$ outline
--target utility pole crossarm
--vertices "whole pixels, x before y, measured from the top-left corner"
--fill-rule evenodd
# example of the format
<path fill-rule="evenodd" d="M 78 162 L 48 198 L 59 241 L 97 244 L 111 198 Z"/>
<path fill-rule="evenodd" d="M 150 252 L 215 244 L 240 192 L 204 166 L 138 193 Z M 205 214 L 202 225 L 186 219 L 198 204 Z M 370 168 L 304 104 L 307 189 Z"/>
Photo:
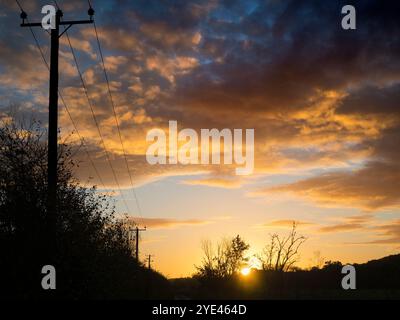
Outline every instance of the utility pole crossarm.
<path fill-rule="evenodd" d="M 90 20 L 84 20 L 68 21 L 62 21 L 61 20 L 60 25 L 68 25 L 85 24 L 90 24 L 94 22 L 92 19 Z"/>
<path fill-rule="evenodd" d="M 91 20 L 77 20 L 75 21 L 61 21 L 60 20 L 59 25 L 68 25 L 85 24 L 91 24 L 95 21 Z M 22 27 L 42 27 L 42 23 L 41 22 L 39 23 L 23 23 L 19 25 Z"/>
<path fill-rule="evenodd" d="M 23 23 L 19 25 L 22 27 L 41 27 L 42 25 L 42 23 Z"/>

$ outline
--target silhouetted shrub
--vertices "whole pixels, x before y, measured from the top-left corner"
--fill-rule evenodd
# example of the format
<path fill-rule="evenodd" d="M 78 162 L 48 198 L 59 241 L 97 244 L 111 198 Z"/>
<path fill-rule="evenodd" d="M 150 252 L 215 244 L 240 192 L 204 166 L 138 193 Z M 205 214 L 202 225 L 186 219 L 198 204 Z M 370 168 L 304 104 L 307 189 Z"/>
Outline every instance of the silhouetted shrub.
<path fill-rule="evenodd" d="M 57 204 L 56 214 L 47 212 L 47 150 L 42 128 L 34 123 L 26 127 L 18 126 L 13 121 L 1 124 L 0 131 L 0 271 L 1 277 L 0 298 L 69 298 L 73 299 L 88 298 L 170 298 L 168 281 L 160 275 L 143 267 L 132 257 L 129 241 L 123 225 L 114 218 L 114 209 L 107 197 L 98 193 L 95 188 L 83 188 L 72 176 L 73 163 L 68 146 L 62 144 L 59 149 Z M 57 289 L 44 291 L 41 286 L 41 267 L 48 264 L 54 265 L 56 269 Z"/>

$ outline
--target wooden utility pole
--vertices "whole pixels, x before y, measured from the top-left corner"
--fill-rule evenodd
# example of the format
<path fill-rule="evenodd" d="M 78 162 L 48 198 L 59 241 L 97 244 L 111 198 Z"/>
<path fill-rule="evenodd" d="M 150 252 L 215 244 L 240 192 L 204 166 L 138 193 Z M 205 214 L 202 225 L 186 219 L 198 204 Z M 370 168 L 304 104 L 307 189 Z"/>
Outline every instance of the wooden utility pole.
<path fill-rule="evenodd" d="M 151 263 L 154 261 L 150 258 L 153 257 L 154 257 L 154 255 L 149 254 L 147 258 L 148 264 L 148 269 L 151 269 Z"/>
<path fill-rule="evenodd" d="M 142 228 L 140 228 L 137 226 L 134 228 L 129 228 L 129 240 L 132 241 L 134 240 L 135 242 L 135 258 L 138 263 L 139 261 L 139 244 L 140 232 L 146 231 L 147 230 L 146 227 Z"/>
<path fill-rule="evenodd" d="M 139 261 L 139 233 L 143 231 L 146 231 L 146 228 L 141 229 L 138 227 L 136 227 L 135 230 L 136 234 L 135 239 L 136 243 L 135 248 L 136 248 L 135 252 L 135 256 L 138 263 Z"/>
<path fill-rule="evenodd" d="M 88 24 L 93 23 L 94 10 L 89 7 L 88 14 L 91 18 L 88 20 L 66 21 L 60 21 L 63 15 L 62 11 L 58 9 L 55 16 L 55 28 L 51 30 L 51 46 L 50 69 L 49 94 L 49 112 L 48 135 L 48 173 L 47 171 L 48 188 L 47 218 L 49 230 L 52 234 L 56 230 L 57 210 L 56 206 L 57 188 L 57 172 L 58 158 L 57 154 L 58 140 L 58 86 L 59 74 L 58 70 L 59 50 L 59 39 L 72 25 L 81 24 Z M 26 23 L 27 15 L 21 8 L 21 14 L 22 22 L 21 27 L 42 27 L 42 23 Z M 60 34 L 60 26 L 62 25 L 67 26 Z"/>

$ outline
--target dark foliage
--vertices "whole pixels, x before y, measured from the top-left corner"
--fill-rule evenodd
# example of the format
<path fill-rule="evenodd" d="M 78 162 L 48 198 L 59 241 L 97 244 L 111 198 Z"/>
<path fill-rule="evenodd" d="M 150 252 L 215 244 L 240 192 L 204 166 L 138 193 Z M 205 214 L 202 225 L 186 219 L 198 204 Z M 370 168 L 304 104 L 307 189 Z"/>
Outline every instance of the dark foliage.
<path fill-rule="evenodd" d="M 137 263 L 131 254 L 131 247 L 123 225 L 114 218 L 114 210 L 106 196 L 99 195 L 94 188 L 89 189 L 81 187 L 72 177 L 73 160 L 71 160 L 69 148 L 65 145 L 59 146 L 57 211 L 55 215 L 47 212 L 47 150 L 43 135 L 43 131 L 37 123 L 24 128 L 10 121 L 0 127 L 0 267 L 1 280 L 0 298 L 33 298 L 37 299 L 50 298 L 93 299 L 165 298 L 169 298 L 169 284 L 165 278 Z M 43 290 L 41 286 L 41 269 L 46 264 L 54 265 L 56 269 L 57 290 Z"/>
<path fill-rule="evenodd" d="M 219 281 L 217 280 L 228 278 L 238 272 L 248 259 L 245 255 L 250 246 L 238 235 L 231 239 L 224 239 L 214 247 L 210 241 L 203 241 L 202 246 L 204 255 L 203 260 L 201 265 L 196 267 L 197 271 L 195 277 L 204 283 L 212 281 Z"/>
<path fill-rule="evenodd" d="M 207 279 L 206 283 L 203 279 L 196 278 L 176 279 L 172 280 L 174 291 L 180 298 L 193 299 L 400 299 L 400 255 L 393 255 L 377 260 L 370 261 L 364 264 L 355 264 L 357 284 L 356 290 L 344 290 L 341 286 L 341 281 L 344 276 L 341 272 L 343 263 L 328 261 L 322 269 L 314 268 L 310 270 L 299 270 L 286 272 L 271 270 L 253 270 L 251 275 L 245 278 L 237 274 L 229 277 L 216 279 Z"/>

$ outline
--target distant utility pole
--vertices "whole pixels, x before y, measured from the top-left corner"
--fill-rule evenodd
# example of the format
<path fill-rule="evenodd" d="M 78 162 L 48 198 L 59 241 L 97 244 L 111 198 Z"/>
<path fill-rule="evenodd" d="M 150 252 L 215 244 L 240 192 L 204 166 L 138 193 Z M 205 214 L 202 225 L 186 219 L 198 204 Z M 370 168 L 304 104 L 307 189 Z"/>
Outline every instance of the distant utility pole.
<path fill-rule="evenodd" d="M 135 232 L 135 258 L 139 263 L 139 238 L 140 232 L 146 231 L 146 227 L 141 229 L 137 225 L 134 229 L 130 229 L 131 232 Z"/>
<path fill-rule="evenodd" d="M 154 258 L 154 255 L 149 254 L 147 258 L 148 264 L 148 269 L 151 269 L 151 263 L 154 262 L 151 258 L 153 256 Z"/>
<path fill-rule="evenodd" d="M 57 155 L 58 137 L 58 94 L 59 66 L 58 62 L 59 54 L 59 39 L 72 25 L 81 24 L 89 24 L 93 23 L 94 10 L 90 7 L 88 13 L 90 20 L 64 21 L 60 21 L 63 15 L 62 11 L 58 9 L 55 14 L 55 23 L 54 28 L 51 29 L 51 46 L 50 69 L 49 94 L 49 112 L 48 135 L 48 204 L 47 202 L 49 229 L 55 231 L 56 215 L 57 176 L 57 167 L 58 159 Z M 26 23 L 27 15 L 21 8 L 21 16 L 22 22 L 21 27 L 43 27 L 42 23 Z M 60 26 L 62 25 L 67 26 L 60 34 Z"/>

